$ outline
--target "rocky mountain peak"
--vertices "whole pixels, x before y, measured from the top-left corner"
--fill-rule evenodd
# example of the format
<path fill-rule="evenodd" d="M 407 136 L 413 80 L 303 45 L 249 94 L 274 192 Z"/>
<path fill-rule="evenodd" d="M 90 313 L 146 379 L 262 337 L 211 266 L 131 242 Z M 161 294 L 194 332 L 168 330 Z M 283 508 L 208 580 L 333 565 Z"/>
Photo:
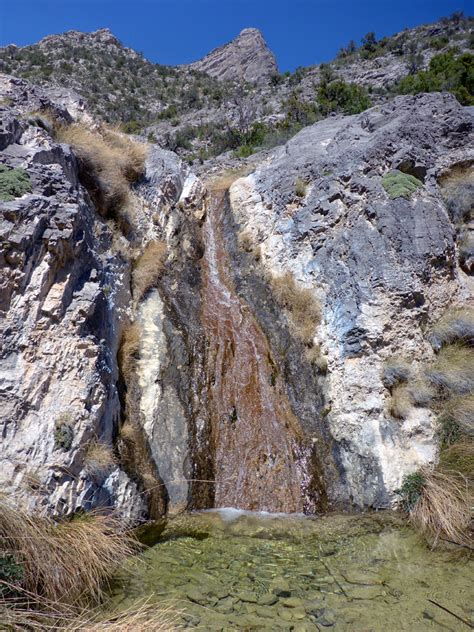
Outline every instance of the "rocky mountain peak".
<path fill-rule="evenodd" d="M 212 51 L 202 59 L 190 65 L 193 69 L 205 72 L 214 77 L 221 80 L 243 80 L 255 84 L 264 83 L 274 73 L 278 72 L 275 56 L 269 48 L 260 30 L 256 28 L 244 28 L 237 37 L 230 42 Z"/>

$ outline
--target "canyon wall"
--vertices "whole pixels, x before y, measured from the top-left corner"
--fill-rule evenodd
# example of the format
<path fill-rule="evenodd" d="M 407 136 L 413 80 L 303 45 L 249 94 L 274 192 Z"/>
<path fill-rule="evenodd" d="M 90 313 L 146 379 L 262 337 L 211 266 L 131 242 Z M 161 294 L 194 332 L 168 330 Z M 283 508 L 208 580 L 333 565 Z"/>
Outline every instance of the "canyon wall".
<path fill-rule="evenodd" d="M 472 301 L 472 278 L 459 258 L 458 229 L 442 198 L 439 181 L 457 167 L 467 170 L 474 159 L 471 111 L 446 94 L 401 97 L 356 116 L 330 118 L 309 127 L 259 161 L 250 175 L 236 179 L 222 200 L 213 230 L 208 223 L 214 202 L 204 183 L 174 154 L 149 145 L 143 175 L 133 187 L 128 203 L 133 217 L 133 234 L 124 236 L 115 223 L 98 212 L 83 184 L 75 150 L 56 141 L 46 111 L 64 126 L 87 114 L 77 97 L 47 93 L 19 79 L 1 77 L 0 140 L 1 164 L 28 171 L 32 191 L 1 203 L 1 306 L 2 347 L 0 355 L 1 434 L 0 457 L 2 488 L 27 503 L 55 514 L 106 506 L 135 521 L 186 508 L 204 508 L 229 503 L 251 509 L 323 511 L 329 508 L 389 507 L 403 475 L 437 459 L 433 412 L 414 406 L 405 420 L 394 419 L 387 408 L 390 394 L 381 381 L 384 362 L 400 354 L 420 363 L 434 354 L 424 334 L 450 305 Z M 320 303 L 320 319 L 303 341 L 291 319 L 291 303 L 283 307 L 275 290 L 275 279 L 292 284 Z M 418 178 L 416 189 L 405 197 L 391 197 L 384 178 L 393 169 Z M 218 292 L 208 284 L 214 272 L 211 248 L 217 248 L 226 267 Z M 138 277 L 145 273 L 151 280 L 139 291 Z M 233 487 L 232 480 L 244 481 L 245 494 Z M 246 352 L 235 352 L 242 341 Z"/>

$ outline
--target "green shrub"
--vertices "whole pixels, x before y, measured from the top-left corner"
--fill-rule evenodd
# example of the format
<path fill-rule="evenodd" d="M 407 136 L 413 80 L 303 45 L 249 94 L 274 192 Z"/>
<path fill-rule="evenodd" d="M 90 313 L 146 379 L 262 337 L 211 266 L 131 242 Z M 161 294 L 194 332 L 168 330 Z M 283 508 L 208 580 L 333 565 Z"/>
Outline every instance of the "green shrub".
<path fill-rule="evenodd" d="M 23 580 L 24 572 L 23 567 L 18 563 L 13 555 L 0 551 L 0 599 L 12 593 L 13 592 L 10 586 L 19 584 Z M 8 586 L 4 584 L 9 584 Z"/>
<path fill-rule="evenodd" d="M 474 105 L 474 55 L 467 53 L 457 56 L 453 50 L 433 56 L 427 71 L 422 71 L 405 77 L 396 85 L 395 92 L 403 94 L 415 94 L 423 92 L 446 91 L 453 93 L 462 105 Z"/>
<path fill-rule="evenodd" d="M 254 153 L 255 153 L 255 149 L 253 146 L 249 145 L 243 145 L 239 147 L 234 151 L 234 155 L 239 158 L 244 158 L 248 157 Z"/>
<path fill-rule="evenodd" d="M 69 451 L 72 446 L 74 435 L 71 416 L 66 413 L 59 416 L 55 424 L 54 436 L 55 448 L 60 450 Z"/>
<path fill-rule="evenodd" d="M 6 165 L 0 163 L 0 201 L 10 201 L 32 191 L 30 179 L 28 174 L 24 169 L 18 168 L 11 168 Z"/>
<path fill-rule="evenodd" d="M 330 82 L 322 81 L 319 85 L 317 95 L 320 112 L 325 116 L 334 111 L 341 111 L 347 114 L 356 114 L 362 112 L 371 106 L 371 102 L 366 89 L 362 86 L 345 82 L 340 80 Z"/>
<path fill-rule="evenodd" d="M 420 498 L 426 482 L 425 476 L 420 472 L 415 472 L 404 476 L 401 488 L 395 492 L 401 497 L 402 508 L 407 512 L 412 511 Z"/>
<path fill-rule="evenodd" d="M 409 198 L 414 191 L 419 187 L 422 186 L 422 182 L 415 177 L 397 170 L 396 170 L 384 175 L 382 179 L 382 184 L 391 199 L 394 199 L 400 197 Z"/>

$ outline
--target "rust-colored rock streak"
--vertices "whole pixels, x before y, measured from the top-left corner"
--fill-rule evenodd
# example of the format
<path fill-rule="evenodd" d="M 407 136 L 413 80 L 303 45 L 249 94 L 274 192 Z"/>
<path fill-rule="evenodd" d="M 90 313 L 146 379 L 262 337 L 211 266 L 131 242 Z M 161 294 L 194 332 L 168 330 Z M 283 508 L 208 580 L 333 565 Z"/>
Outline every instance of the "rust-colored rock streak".
<path fill-rule="evenodd" d="M 208 346 L 207 365 L 208 369 L 211 430 L 215 463 L 215 507 L 231 506 L 244 509 L 277 512 L 298 512 L 303 510 L 303 498 L 298 462 L 300 450 L 301 432 L 298 422 L 291 409 L 282 380 L 273 361 L 267 340 L 246 303 L 236 294 L 229 271 L 230 262 L 225 247 L 222 231 L 222 221 L 226 200 L 224 193 L 214 193 L 211 198 L 204 227 L 205 251 L 204 259 L 203 320 Z"/>

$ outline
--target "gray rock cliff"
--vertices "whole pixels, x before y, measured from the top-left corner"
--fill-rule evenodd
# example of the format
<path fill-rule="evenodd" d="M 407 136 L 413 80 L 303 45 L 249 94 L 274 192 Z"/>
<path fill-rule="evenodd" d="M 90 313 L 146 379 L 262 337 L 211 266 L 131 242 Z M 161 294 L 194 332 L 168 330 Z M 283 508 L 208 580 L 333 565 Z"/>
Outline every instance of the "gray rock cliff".
<path fill-rule="evenodd" d="M 266 82 L 272 74 L 278 72 L 277 64 L 274 56 L 268 47 L 260 31 L 254 28 L 246 28 L 232 41 L 212 51 L 202 59 L 190 65 L 191 68 L 208 74 L 221 80 L 245 81 L 251 83 L 257 84 Z"/>

